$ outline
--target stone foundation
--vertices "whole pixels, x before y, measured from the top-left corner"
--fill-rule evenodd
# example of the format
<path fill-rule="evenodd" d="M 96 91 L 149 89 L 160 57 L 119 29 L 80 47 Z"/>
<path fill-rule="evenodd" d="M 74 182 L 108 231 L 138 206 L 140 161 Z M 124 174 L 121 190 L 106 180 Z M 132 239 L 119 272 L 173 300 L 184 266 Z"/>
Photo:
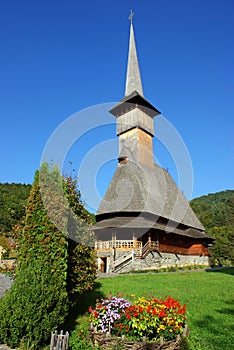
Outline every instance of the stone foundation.
<path fill-rule="evenodd" d="M 209 257 L 207 256 L 186 255 L 166 253 L 153 252 L 149 252 L 144 258 L 136 256 L 134 256 L 134 251 L 124 251 L 115 252 L 111 251 L 107 252 L 97 252 L 98 266 L 98 270 L 101 272 L 127 272 L 145 270 L 152 270 L 156 269 L 172 267 L 199 266 L 209 266 Z M 117 260 L 123 258 L 128 255 L 128 259 L 121 264 L 113 268 L 114 261 L 119 261 Z M 104 268 L 100 266 L 102 262 L 105 264 Z"/>
<path fill-rule="evenodd" d="M 118 270 L 118 272 L 127 272 L 145 270 L 151 270 L 163 268 L 174 267 L 195 266 L 193 265 L 209 266 L 209 258 L 204 256 L 194 256 L 178 255 L 166 253 L 159 254 L 155 252 L 151 252 L 145 259 L 138 258 L 128 262 L 125 266 Z"/>

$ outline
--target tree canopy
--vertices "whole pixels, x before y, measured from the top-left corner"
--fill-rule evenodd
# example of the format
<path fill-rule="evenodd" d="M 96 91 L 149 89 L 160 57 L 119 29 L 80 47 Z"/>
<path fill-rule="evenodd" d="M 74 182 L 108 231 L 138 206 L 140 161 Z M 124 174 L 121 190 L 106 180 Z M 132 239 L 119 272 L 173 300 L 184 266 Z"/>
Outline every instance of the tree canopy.
<path fill-rule="evenodd" d="M 192 200 L 190 204 L 192 208 L 204 226 L 207 233 L 211 236 L 215 238 L 215 242 L 214 246 L 210 249 L 211 257 L 211 262 L 217 264 L 217 263 L 225 265 L 233 265 L 234 261 L 234 190 L 228 190 L 212 194 L 208 194 L 207 196 L 202 196 Z"/>
<path fill-rule="evenodd" d="M 25 214 L 25 207 L 26 201 L 29 196 L 31 185 L 21 184 L 11 183 L 13 184 L 5 183 L 0 183 L 0 234 L 4 234 L 7 236 L 11 236 L 14 234 L 13 227 L 21 222 Z"/>

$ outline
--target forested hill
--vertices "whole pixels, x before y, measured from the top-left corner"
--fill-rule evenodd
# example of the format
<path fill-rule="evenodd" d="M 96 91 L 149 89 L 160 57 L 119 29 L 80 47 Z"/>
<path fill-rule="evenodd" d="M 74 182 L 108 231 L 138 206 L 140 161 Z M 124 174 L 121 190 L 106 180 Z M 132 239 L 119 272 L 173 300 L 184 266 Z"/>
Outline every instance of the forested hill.
<path fill-rule="evenodd" d="M 224 191 L 199 197 L 191 201 L 190 204 L 196 214 L 206 229 L 207 230 L 213 227 L 218 226 L 232 226 L 234 229 L 234 190 L 228 190 Z"/>
<path fill-rule="evenodd" d="M 12 227 L 17 224 L 21 222 L 25 214 L 25 205 L 26 201 L 29 196 L 31 185 L 11 183 L 12 184 L 6 183 L 0 183 L 0 235 L 3 233 L 8 236 L 12 236 Z"/>
<path fill-rule="evenodd" d="M 210 250 L 212 263 L 219 263 L 225 265 L 234 265 L 234 190 L 229 190 L 211 194 L 206 195 L 208 196 L 202 196 L 192 200 L 190 204 L 197 216 L 205 227 L 207 234 L 215 238 L 215 242 L 214 246 Z"/>
<path fill-rule="evenodd" d="M 15 233 L 13 229 L 14 226 L 21 223 L 25 215 L 25 205 L 28 198 L 30 194 L 30 191 L 32 186 L 29 184 L 4 183 L 0 183 L 0 241 L 0 245 L 4 245 L 4 241 L 1 238 L 2 236 L 9 237 L 14 237 Z M 91 215 L 84 207 L 83 211 L 85 216 L 87 214 L 91 216 L 93 222 L 95 222 L 95 217 L 92 213 Z"/>

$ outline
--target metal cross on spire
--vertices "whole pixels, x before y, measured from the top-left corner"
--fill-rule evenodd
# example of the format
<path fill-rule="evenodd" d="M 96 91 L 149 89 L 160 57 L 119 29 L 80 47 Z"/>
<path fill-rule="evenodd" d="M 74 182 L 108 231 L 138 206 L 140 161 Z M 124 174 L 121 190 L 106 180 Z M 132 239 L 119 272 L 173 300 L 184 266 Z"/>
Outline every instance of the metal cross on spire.
<path fill-rule="evenodd" d="M 130 13 L 130 14 L 128 18 L 132 24 L 132 21 L 134 14 L 131 8 Z"/>

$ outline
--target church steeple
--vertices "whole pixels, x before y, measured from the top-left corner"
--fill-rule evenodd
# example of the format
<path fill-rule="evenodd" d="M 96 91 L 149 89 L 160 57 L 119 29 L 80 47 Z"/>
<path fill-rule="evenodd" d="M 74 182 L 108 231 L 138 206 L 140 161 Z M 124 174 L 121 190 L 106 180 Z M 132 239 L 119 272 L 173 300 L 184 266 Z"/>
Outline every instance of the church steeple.
<path fill-rule="evenodd" d="M 129 48 L 127 68 L 126 82 L 125 97 L 115 106 L 109 111 L 112 114 L 117 118 L 117 134 L 119 138 L 119 160 L 120 162 L 129 160 L 134 162 L 143 164 L 152 167 L 154 166 L 154 158 L 152 144 L 152 138 L 154 135 L 154 129 L 153 118 L 161 113 L 144 98 L 137 55 L 132 20 L 133 14 L 132 10 L 129 18 L 131 22 L 130 25 L 130 31 Z"/>
<path fill-rule="evenodd" d="M 161 113 L 143 96 L 140 72 L 137 57 L 132 20 L 133 14 L 131 10 L 130 19 L 130 35 L 126 82 L 126 89 L 124 98 L 112 108 L 109 112 L 116 117 L 117 134 L 119 139 L 119 163 L 96 215 L 96 224 L 91 228 L 95 233 L 96 237 L 95 248 L 98 259 L 98 265 L 101 272 L 118 271 L 129 271 L 135 268 L 139 269 L 155 267 L 155 255 L 160 251 L 157 256 L 162 264 L 170 265 L 175 261 L 175 256 L 182 265 L 194 260 L 197 264 L 203 263 L 208 264 L 208 251 L 207 246 L 214 240 L 205 234 L 203 226 L 196 217 L 183 194 L 179 190 L 167 171 L 154 163 L 153 145 L 154 129 L 154 118 Z M 144 255 L 139 256 L 139 246 L 145 248 L 152 240 L 155 253 L 147 254 L 147 261 L 144 261 Z M 134 258 L 129 265 L 129 255 Z M 129 246 L 129 242 L 133 242 L 133 248 Z"/>
<path fill-rule="evenodd" d="M 132 9 L 129 18 L 131 23 L 130 24 L 130 31 L 129 46 L 128 59 L 127 70 L 126 81 L 125 96 L 129 96 L 132 92 L 136 91 L 143 96 L 143 92 L 141 78 L 140 72 L 137 55 L 133 25 L 132 20 L 134 13 L 133 15 Z"/>

